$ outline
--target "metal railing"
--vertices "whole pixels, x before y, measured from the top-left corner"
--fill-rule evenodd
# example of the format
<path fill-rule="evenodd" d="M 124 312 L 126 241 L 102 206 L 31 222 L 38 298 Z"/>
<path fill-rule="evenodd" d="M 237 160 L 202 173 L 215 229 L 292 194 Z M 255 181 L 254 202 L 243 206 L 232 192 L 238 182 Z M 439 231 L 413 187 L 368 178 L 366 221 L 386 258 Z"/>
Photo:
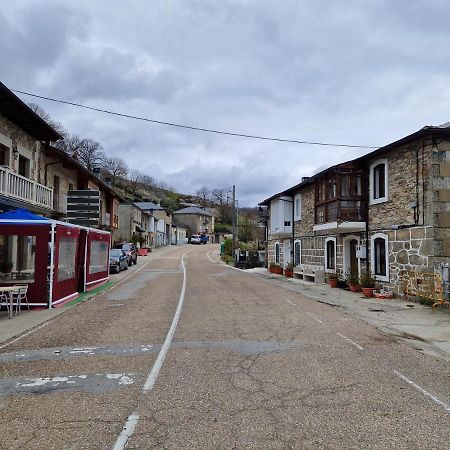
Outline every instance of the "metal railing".
<path fill-rule="evenodd" d="M 442 275 L 435 273 L 424 273 L 420 272 L 403 270 L 401 273 L 402 287 L 405 301 L 408 301 L 408 294 L 417 297 L 424 298 L 433 302 L 433 307 L 444 304 L 446 301 L 443 294 L 443 284 Z"/>
<path fill-rule="evenodd" d="M 12 172 L 8 167 L 0 167 L 0 194 L 33 204 L 45 207 L 51 209 L 53 208 L 53 189 L 40 184 L 32 180 Z"/>

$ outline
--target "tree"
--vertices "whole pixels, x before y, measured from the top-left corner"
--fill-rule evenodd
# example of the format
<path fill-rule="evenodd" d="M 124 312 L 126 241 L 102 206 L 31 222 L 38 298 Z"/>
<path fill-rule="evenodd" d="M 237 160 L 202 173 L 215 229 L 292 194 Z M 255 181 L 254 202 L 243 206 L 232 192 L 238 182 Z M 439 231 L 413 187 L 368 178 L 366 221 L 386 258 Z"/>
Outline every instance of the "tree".
<path fill-rule="evenodd" d="M 72 156 L 75 158 L 89 170 L 93 171 L 94 167 L 98 166 L 102 166 L 105 156 L 103 152 L 103 148 L 100 143 L 89 138 L 82 140 L 74 154 Z"/>
<path fill-rule="evenodd" d="M 209 203 L 211 193 L 210 193 L 209 189 L 205 186 L 202 186 L 196 193 L 197 197 L 199 197 L 200 198 L 202 207 L 205 208 L 208 206 L 208 201 Z"/>
<path fill-rule="evenodd" d="M 127 176 L 129 168 L 126 164 L 122 159 L 117 157 L 111 158 L 105 158 L 103 161 L 103 167 L 112 177 L 112 186 L 114 187 L 116 184 L 117 177 L 125 178 Z"/>
<path fill-rule="evenodd" d="M 28 106 L 40 117 L 56 131 L 63 137 L 63 140 L 68 134 L 68 133 L 64 127 L 60 122 L 54 121 L 48 113 L 42 108 L 37 104 L 33 103 L 29 103 Z"/>
<path fill-rule="evenodd" d="M 131 192 L 132 195 L 135 195 L 136 191 L 140 184 L 142 184 L 145 175 L 141 172 L 138 170 L 134 169 L 130 171 L 128 179 Z"/>

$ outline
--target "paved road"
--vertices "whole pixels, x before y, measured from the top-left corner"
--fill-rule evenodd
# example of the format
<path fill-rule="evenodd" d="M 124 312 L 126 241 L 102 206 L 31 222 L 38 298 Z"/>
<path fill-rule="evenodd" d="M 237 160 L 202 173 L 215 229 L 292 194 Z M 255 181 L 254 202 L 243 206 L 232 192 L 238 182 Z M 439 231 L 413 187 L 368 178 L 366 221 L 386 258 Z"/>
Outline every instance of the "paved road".
<path fill-rule="evenodd" d="M 406 448 L 450 448 L 450 379 L 447 363 L 421 354 L 338 309 L 315 302 L 264 279 L 215 263 L 216 246 L 173 248 L 143 266 L 131 277 L 104 294 L 61 315 L 50 324 L 0 350 L 0 414 L 2 426 L 1 448 L 51 449 L 98 448 L 133 448 Z"/>

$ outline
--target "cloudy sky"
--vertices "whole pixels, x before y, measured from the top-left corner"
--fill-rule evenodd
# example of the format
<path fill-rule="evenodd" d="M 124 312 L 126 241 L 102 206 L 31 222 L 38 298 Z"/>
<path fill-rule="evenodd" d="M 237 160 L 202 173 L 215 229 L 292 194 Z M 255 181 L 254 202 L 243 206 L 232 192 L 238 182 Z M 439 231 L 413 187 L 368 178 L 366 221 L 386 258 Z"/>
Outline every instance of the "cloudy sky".
<path fill-rule="evenodd" d="M 234 132 L 310 141 L 382 146 L 427 125 L 435 125 L 450 121 L 450 35 L 448 2 L 441 0 L 130 0 L 62 1 L 19 0 L 3 3 L 0 12 L 0 54 L 2 58 L 0 80 L 11 88 L 148 118 Z M 130 166 L 169 183 L 181 192 L 194 193 L 202 184 L 212 188 L 236 185 L 240 205 L 252 205 L 327 166 L 364 154 L 370 150 L 278 143 L 207 134 L 119 118 L 22 96 L 25 101 L 38 103 L 71 132 L 100 141 L 109 155 L 123 157 Z"/>

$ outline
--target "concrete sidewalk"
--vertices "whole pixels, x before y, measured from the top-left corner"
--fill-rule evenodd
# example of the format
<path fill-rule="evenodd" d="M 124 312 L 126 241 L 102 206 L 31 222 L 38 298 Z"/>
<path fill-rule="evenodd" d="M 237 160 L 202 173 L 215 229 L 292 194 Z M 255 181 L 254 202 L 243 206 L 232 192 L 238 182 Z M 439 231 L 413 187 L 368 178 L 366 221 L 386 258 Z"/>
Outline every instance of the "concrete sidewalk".
<path fill-rule="evenodd" d="M 264 278 L 270 282 L 299 293 L 311 299 L 334 307 L 338 307 L 342 310 L 359 318 L 373 325 L 380 330 L 398 338 L 424 353 L 450 361 L 450 311 L 445 308 L 433 308 L 417 303 L 404 301 L 400 299 L 393 299 L 385 300 L 365 298 L 361 293 L 355 293 L 342 289 L 333 289 L 327 284 L 318 284 L 301 280 L 293 279 L 270 273 L 266 268 L 257 268 L 244 271 Z"/>
<path fill-rule="evenodd" d="M 29 312 L 25 307 L 18 316 L 13 316 L 13 318 L 9 319 L 6 311 L 0 311 L 0 343 L 6 342 L 35 328 L 46 326 L 52 320 L 69 309 L 83 302 L 77 301 L 72 301 L 60 307 L 52 309 L 45 309 L 41 310 L 31 309 Z M 158 257 L 163 255 L 170 250 L 176 248 L 175 246 L 164 246 L 153 250 L 148 256 L 144 256 L 138 257 L 137 265 L 129 267 L 128 271 L 123 271 L 118 274 L 110 274 L 110 284 L 103 289 L 96 290 L 92 293 L 85 293 L 81 294 L 84 301 L 105 291 L 125 278 L 130 276 L 146 263 Z M 0 350 L 3 346 L 4 345 L 0 345 Z"/>

